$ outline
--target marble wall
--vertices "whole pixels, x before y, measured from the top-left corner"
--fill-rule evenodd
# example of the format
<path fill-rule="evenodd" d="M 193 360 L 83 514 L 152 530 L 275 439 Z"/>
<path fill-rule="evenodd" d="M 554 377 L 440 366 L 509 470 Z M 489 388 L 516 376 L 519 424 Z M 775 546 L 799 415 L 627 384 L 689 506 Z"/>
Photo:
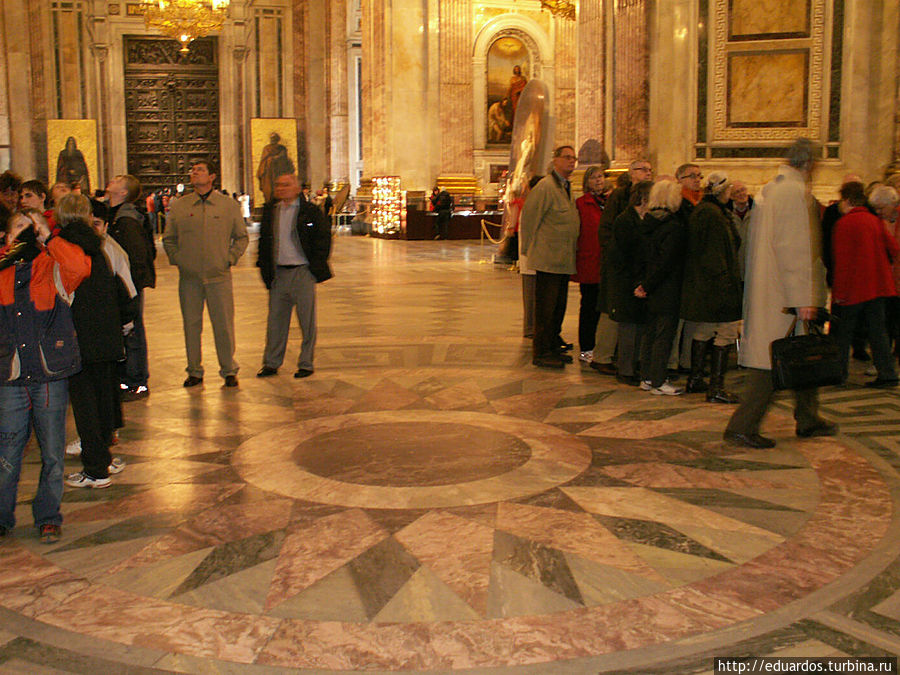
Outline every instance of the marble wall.
<path fill-rule="evenodd" d="M 612 60 L 612 108 L 613 130 L 611 159 L 618 163 L 625 163 L 646 154 L 649 143 L 649 96 L 650 88 L 649 73 L 650 57 L 649 26 L 651 3 L 647 0 L 615 0 L 612 7 L 612 48 L 614 56 Z"/>
<path fill-rule="evenodd" d="M 577 48 L 576 81 L 576 103 L 575 120 L 576 124 L 575 141 L 578 148 L 588 139 L 597 139 L 602 145 L 605 138 L 604 119 L 604 112 L 606 96 L 606 40 L 604 14 L 605 6 L 609 4 L 608 0 L 599 0 L 582 3 L 579 8 L 577 30 L 575 41 Z"/>

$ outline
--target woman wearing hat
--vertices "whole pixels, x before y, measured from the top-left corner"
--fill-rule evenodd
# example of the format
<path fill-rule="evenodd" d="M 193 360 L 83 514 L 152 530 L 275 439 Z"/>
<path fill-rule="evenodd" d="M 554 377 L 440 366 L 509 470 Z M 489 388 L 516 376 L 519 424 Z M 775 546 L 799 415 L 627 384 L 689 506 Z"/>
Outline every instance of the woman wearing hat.
<path fill-rule="evenodd" d="M 739 336 L 742 307 L 742 285 L 737 255 L 740 238 L 726 206 L 731 196 L 731 183 L 725 173 L 714 172 L 709 175 L 703 198 L 690 215 L 688 226 L 688 246 L 682 290 L 681 316 L 686 322 L 686 330 L 692 329 L 691 372 L 687 385 L 687 393 L 707 391 L 706 401 L 719 403 L 738 403 L 738 398 L 724 389 L 724 377 L 731 348 Z M 703 381 L 702 371 L 710 340 L 712 347 L 709 385 Z"/>

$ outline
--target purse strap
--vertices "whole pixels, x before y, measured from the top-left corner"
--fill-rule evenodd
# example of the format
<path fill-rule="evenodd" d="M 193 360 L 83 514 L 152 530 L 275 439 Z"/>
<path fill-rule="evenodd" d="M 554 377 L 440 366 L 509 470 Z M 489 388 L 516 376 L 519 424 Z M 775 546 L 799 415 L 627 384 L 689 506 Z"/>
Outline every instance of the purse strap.
<path fill-rule="evenodd" d="M 798 316 L 795 314 L 792 322 L 784 338 L 790 337 L 793 335 L 795 330 L 798 319 Z"/>

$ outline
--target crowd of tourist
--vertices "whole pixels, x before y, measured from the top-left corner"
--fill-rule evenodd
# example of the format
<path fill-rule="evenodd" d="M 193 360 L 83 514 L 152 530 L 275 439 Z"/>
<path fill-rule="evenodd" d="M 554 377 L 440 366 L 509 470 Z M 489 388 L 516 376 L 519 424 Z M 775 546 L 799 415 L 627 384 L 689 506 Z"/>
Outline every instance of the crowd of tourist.
<path fill-rule="evenodd" d="M 77 488 L 107 488 L 111 476 L 125 470 L 125 460 L 110 453 L 123 422 L 122 403 L 149 396 L 147 343 L 143 320 L 145 288 L 155 287 L 156 233 L 163 233 L 162 244 L 171 264 L 177 267 L 187 360 L 185 387 L 202 385 L 201 338 L 204 307 L 208 308 L 224 387 L 238 387 L 234 339 L 234 308 L 230 270 L 244 253 L 249 239 L 239 197 L 213 188 L 217 170 L 209 160 L 195 160 L 189 174 L 192 191 L 177 198 L 162 192 L 143 197 L 140 181 L 131 175 L 116 176 L 90 200 L 78 184 L 58 183 L 48 190 L 40 180 L 24 181 L 9 170 L 0 175 L 0 517 L 0 538 L 14 529 L 18 485 L 24 451 L 33 428 L 41 454 L 41 473 L 31 512 L 42 543 L 60 540 L 62 518 L 60 507 L 64 484 Z M 258 264 L 270 296 L 267 342 L 259 377 L 275 376 L 284 358 L 292 310 L 300 315 L 303 343 L 294 378 L 313 375 L 313 353 L 316 337 L 315 284 L 330 278 L 331 228 L 322 208 L 305 199 L 297 175 L 277 176 L 273 200 L 265 206 L 261 226 Z M 66 412 L 70 402 L 79 438 L 66 446 Z M 79 455 L 83 470 L 64 476 L 64 454 Z"/>
<path fill-rule="evenodd" d="M 548 175 L 542 178 L 525 199 L 520 222 L 521 272 L 536 275 L 533 301 L 526 296 L 526 337 L 533 332 L 533 365 L 558 370 L 575 361 L 561 332 L 568 279 L 579 283 L 581 302 L 578 323 L 579 360 L 597 372 L 657 395 L 704 394 L 707 402 L 725 404 L 747 403 L 726 386 L 726 375 L 735 347 L 741 346 L 740 364 L 770 374 L 769 343 L 786 334 L 783 317 L 816 318 L 815 308 L 825 308 L 830 287 L 830 329 L 842 351 L 846 373 L 852 344 L 856 358 L 869 359 L 866 343 L 870 346 L 875 378 L 865 386 L 890 389 L 898 385 L 896 362 L 900 349 L 900 247 L 898 243 L 900 173 L 865 187 L 857 175 L 846 176 L 835 201 L 825 206 L 812 197 L 809 187 L 819 150 L 815 144 L 800 138 L 791 148 L 779 174 L 754 198 L 747 185 L 718 170 L 704 177 L 698 164 L 686 163 L 654 182 L 651 163 L 639 158 L 611 185 L 600 166 L 585 170 L 582 196 L 574 200 L 569 181 L 575 167 L 576 152 L 568 145 L 556 149 Z M 758 435 L 758 425 L 772 392 L 756 384 L 754 412 L 743 406 L 727 437 L 740 444 L 769 448 L 770 441 Z M 836 427 L 820 419 L 805 393 L 798 396 L 798 433 L 805 436 L 836 433 Z M 776 315 L 761 322 L 748 316 L 754 288 Z M 748 354 L 748 338 L 755 349 L 763 325 L 777 332 L 764 340 L 760 359 Z M 529 322 L 529 302 L 534 302 L 533 327 Z M 794 292 L 767 289 L 779 285 Z"/>

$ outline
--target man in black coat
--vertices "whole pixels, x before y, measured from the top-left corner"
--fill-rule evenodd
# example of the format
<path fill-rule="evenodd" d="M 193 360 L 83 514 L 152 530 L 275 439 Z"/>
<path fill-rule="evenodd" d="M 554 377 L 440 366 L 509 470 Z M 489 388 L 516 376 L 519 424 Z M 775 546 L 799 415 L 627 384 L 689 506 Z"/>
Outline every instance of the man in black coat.
<path fill-rule="evenodd" d="M 300 198 L 301 186 L 295 174 L 284 174 L 275 179 L 273 194 L 276 200 L 265 204 L 260 228 L 259 247 L 257 264 L 269 293 L 269 306 L 266 343 L 262 367 L 256 375 L 262 377 L 274 376 L 284 359 L 292 311 L 296 308 L 303 336 L 295 379 L 306 377 L 313 373 L 313 360 L 316 335 L 315 285 L 332 277 L 328 261 L 331 245 L 331 232 L 328 220 L 319 208 Z"/>

